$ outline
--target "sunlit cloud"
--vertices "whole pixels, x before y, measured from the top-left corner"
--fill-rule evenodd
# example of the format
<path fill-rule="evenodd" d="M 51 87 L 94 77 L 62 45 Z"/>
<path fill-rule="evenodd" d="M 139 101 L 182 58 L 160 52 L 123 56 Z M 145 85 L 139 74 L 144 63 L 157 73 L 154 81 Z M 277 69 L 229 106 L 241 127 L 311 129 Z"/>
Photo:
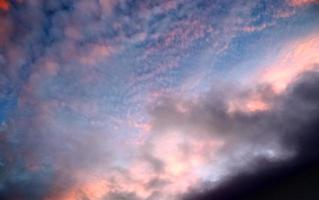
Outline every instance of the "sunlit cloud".
<path fill-rule="evenodd" d="M 319 3 L 319 1 L 317 0 L 289 0 L 290 3 L 295 6 L 300 6 L 312 3 Z"/>
<path fill-rule="evenodd" d="M 104 0 L 52 1 L 12 1 L 0 0 L 0 199 L 69 200 L 181 200 L 190 193 L 216 188 L 232 177 L 246 170 L 259 171 L 261 160 L 267 160 L 266 167 L 298 158 L 298 128 L 308 125 L 317 116 L 313 108 L 317 106 L 315 95 L 309 95 L 316 87 L 319 45 L 319 38 L 315 31 L 297 31 L 305 26 L 314 26 L 315 22 L 310 23 L 306 14 L 316 15 L 316 8 L 311 6 L 315 1 L 247 1 L 243 2 L 219 0 L 215 1 L 187 1 L 183 0 L 149 1 Z M 269 36 L 282 45 L 279 55 L 270 57 L 256 54 L 263 49 L 267 55 L 274 55 L 269 44 L 254 43 L 259 38 L 264 42 Z M 254 64 L 244 69 L 239 62 L 242 58 Z M 292 36 L 282 31 L 291 26 Z M 237 70 L 242 72 L 237 76 L 230 73 Z M 293 106 L 297 111 L 288 108 Z M 310 5 L 299 9 L 303 5 Z"/>
<path fill-rule="evenodd" d="M 260 73 L 259 77 L 260 82 L 263 82 L 269 84 L 273 87 L 274 91 L 278 93 L 282 92 L 297 76 L 306 71 L 315 68 L 319 61 L 319 54 L 318 56 L 319 48 L 319 37 L 315 34 L 309 36 L 305 38 L 300 39 L 291 43 L 283 48 L 282 53 L 279 57 L 275 62 L 275 63 L 268 67 Z"/>

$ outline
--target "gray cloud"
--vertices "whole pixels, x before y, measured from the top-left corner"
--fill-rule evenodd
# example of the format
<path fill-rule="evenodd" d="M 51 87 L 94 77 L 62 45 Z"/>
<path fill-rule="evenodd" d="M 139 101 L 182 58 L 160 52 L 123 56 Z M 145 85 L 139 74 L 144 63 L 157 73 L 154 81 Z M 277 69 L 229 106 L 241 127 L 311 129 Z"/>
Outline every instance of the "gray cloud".
<path fill-rule="evenodd" d="M 271 104 L 271 108 L 263 111 L 249 112 L 237 111 L 233 113 L 228 113 L 227 102 L 234 97 L 230 89 L 224 90 L 219 87 L 218 91 L 213 90 L 195 102 L 181 100 L 176 97 L 165 97 L 150 112 L 153 118 L 154 130 L 159 134 L 168 130 L 180 130 L 185 136 L 190 135 L 196 140 L 203 137 L 220 138 L 226 142 L 219 153 L 221 162 L 220 166 L 224 171 L 220 179 L 204 182 L 201 189 L 193 189 L 201 191 L 208 189 L 207 195 L 192 196 L 191 192 L 188 198 L 193 199 L 235 199 L 248 193 L 254 194 L 254 189 L 258 192 L 258 186 L 249 189 L 250 185 L 268 184 L 279 176 L 284 176 L 286 170 L 294 171 L 294 166 L 303 165 L 317 160 L 319 156 L 317 146 L 318 138 L 319 98 L 318 94 L 319 78 L 318 68 L 314 66 L 314 70 L 303 73 L 283 93 L 276 95 L 267 89 L 267 102 Z M 177 107 L 182 102 L 187 112 L 181 112 Z M 217 186 L 216 190 L 208 190 Z M 212 161 L 213 165 L 220 164 Z M 236 88 L 236 92 L 241 91 Z M 242 93 L 247 94 L 247 90 Z M 157 136 L 153 136 L 155 141 Z"/>

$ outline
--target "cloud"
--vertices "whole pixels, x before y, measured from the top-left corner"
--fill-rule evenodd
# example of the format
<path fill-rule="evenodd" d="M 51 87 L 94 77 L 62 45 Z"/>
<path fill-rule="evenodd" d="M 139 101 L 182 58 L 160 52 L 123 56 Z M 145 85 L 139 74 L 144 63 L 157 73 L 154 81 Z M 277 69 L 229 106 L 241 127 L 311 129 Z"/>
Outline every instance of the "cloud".
<path fill-rule="evenodd" d="M 287 159 L 275 160 L 262 156 L 253 157 L 247 168 L 235 168 L 218 186 L 211 190 L 205 190 L 205 192 L 186 195 L 185 199 L 245 199 L 263 199 L 272 198 L 276 199 L 289 198 L 293 199 L 304 198 L 308 199 L 317 196 L 314 194 L 310 195 L 314 188 L 306 190 L 305 185 L 297 184 L 299 180 L 296 174 L 303 174 L 309 170 L 309 174 L 301 179 L 308 178 L 304 181 L 312 180 L 311 175 L 318 165 L 317 161 L 319 157 L 318 148 L 315 144 L 318 143 L 318 111 L 319 107 L 318 100 L 318 81 L 319 74 L 317 70 L 306 72 L 296 80 L 293 84 L 289 86 L 289 91 L 282 95 L 278 103 L 278 107 L 269 111 L 269 116 L 261 118 L 262 121 L 268 121 L 265 127 L 260 126 L 258 131 L 253 134 L 259 135 L 259 133 L 268 134 L 275 132 L 282 147 L 295 151 L 294 156 Z M 305 193 L 299 195 L 293 191 L 286 191 L 289 188 L 308 191 L 308 195 Z M 260 149 L 265 139 L 263 136 L 261 139 L 255 138 L 254 141 Z"/>
<path fill-rule="evenodd" d="M 152 133 L 149 140 L 151 148 L 146 149 L 152 156 L 162 161 L 168 177 L 175 177 L 174 182 L 168 187 L 178 186 L 182 194 L 188 190 L 200 190 L 217 187 L 215 194 L 213 189 L 212 196 L 222 200 L 224 195 L 229 199 L 246 191 L 245 181 L 239 179 L 248 177 L 247 186 L 252 182 L 257 184 L 259 175 L 263 178 L 273 171 L 276 177 L 277 170 L 281 172 L 283 168 L 291 163 L 307 162 L 313 158 L 303 151 L 308 147 L 316 152 L 313 145 L 305 144 L 299 141 L 305 140 L 309 143 L 312 139 L 317 142 L 315 135 L 315 124 L 317 119 L 318 103 L 317 86 L 319 78 L 318 66 L 314 65 L 311 71 L 305 71 L 287 86 L 286 90 L 277 95 L 269 86 L 264 86 L 268 90 L 256 90 L 262 100 L 270 103 L 271 107 L 247 112 L 247 109 L 239 109 L 230 113 L 228 102 L 235 98 L 248 98 L 251 93 L 244 88 L 232 88 L 228 86 L 219 86 L 212 90 L 195 101 L 189 100 L 182 100 L 174 95 L 160 98 L 155 106 L 150 108 Z M 193 173 L 195 182 L 189 182 L 178 175 L 185 173 L 189 175 Z M 306 126 L 312 126 L 305 134 L 302 130 Z M 197 141 L 200 146 L 198 151 L 196 145 Z M 183 181 L 182 185 L 177 184 L 179 180 Z M 196 198 L 191 195 L 192 199 Z"/>
<path fill-rule="evenodd" d="M 319 1 L 317 0 L 289 0 L 289 3 L 293 5 L 294 6 L 302 6 L 308 4 L 315 3 L 319 3 Z"/>
<path fill-rule="evenodd" d="M 172 145 L 180 150 L 169 150 L 168 146 L 174 139 L 174 135 L 185 142 L 186 146 L 194 141 L 200 141 L 200 144 L 206 144 L 217 141 L 218 146 L 204 146 L 205 151 L 195 154 L 201 162 L 196 168 L 201 169 L 201 173 L 194 175 L 196 182 L 183 187 L 189 190 L 205 190 L 205 188 L 214 188 L 211 193 L 208 193 L 207 198 L 225 199 L 233 199 L 248 192 L 258 191 L 259 187 L 249 190 L 245 185 L 258 184 L 258 178 L 263 179 L 259 182 L 266 185 L 271 181 L 266 178 L 273 173 L 271 180 L 276 179 L 286 168 L 293 171 L 289 166 L 293 162 L 297 165 L 317 159 L 318 155 L 306 150 L 307 146 L 315 152 L 317 151 L 311 141 L 317 141 L 315 135 L 318 107 L 317 89 L 318 79 L 318 61 L 317 50 L 318 44 L 316 35 L 310 35 L 292 43 L 282 50 L 282 54 L 278 56 L 274 64 L 262 71 L 251 85 L 230 85 L 223 83 L 216 83 L 209 92 L 195 99 L 184 99 L 176 95 L 168 95 L 159 97 L 150 107 L 152 135 L 149 141 L 153 141 L 152 147 L 156 147 L 157 143 L 161 144 L 161 135 L 165 135 L 167 147 L 159 155 L 167 155 L 166 150 L 171 152 L 170 158 L 174 158 L 174 152 L 182 152 L 182 147 L 177 144 Z M 189 169 L 192 168 L 181 160 L 177 163 L 181 163 Z M 173 163 L 165 162 L 167 166 L 175 167 Z M 191 193 L 189 199 L 197 199 Z M 247 182 L 239 180 L 247 177 Z M 192 160 L 192 153 L 188 159 Z M 304 132 L 303 127 L 308 127 Z M 192 145 L 190 149 L 196 149 Z M 165 161 L 164 157 L 159 159 Z M 202 182 L 203 186 L 198 186 Z M 187 138 L 191 138 L 189 142 Z"/>
<path fill-rule="evenodd" d="M 298 40 L 289 45 L 285 47 L 283 51 L 275 63 L 270 66 L 263 69 L 257 77 L 260 81 L 270 84 L 276 92 L 282 92 L 297 76 L 305 71 L 310 70 L 316 65 L 313 64 L 319 63 L 319 57 L 317 53 L 319 50 L 319 37 L 315 34 Z"/>
<path fill-rule="evenodd" d="M 0 199 L 64 200 L 75 199 L 107 200 L 134 199 L 138 200 L 179 199 L 179 195 L 198 185 L 207 179 L 221 180 L 231 168 L 243 168 L 230 163 L 232 159 L 245 166 L 261 155 L 277 160 L 290 154 L 290 148 L 283 152 L 279 141 L 268 138 L 281 138 L 280 134 L 276 137 L 277 129 L 268 130 L 274 110 L 283 97 L 277 97 L 270 87 L 263 87 L 252 90 L 229 89 L 229 93 L 221 92 L 225 87 L 213 88 L 209 94 L 197 100 L 181 100 L 180 96 L 167 96 L 151 102 L 149 113 L 145 113 L 145 100 L 149 90 L 156 89 L 163 91 L 178 87 L 185 77 L 197 70 L 197 65 L 205 65 L 226 50 L 233 39 L 243 31 L 255 32 L 267 29 L 268 24 L 255 25 L 252 15 L 258 7 L 256 2 L 206 1 L 191 2 L 179 1 L 137 1 L 94 0 L 10 1 L 0 0 L 0 172 Z M 317 39 L 301 42 L 308 49 L 294 60 L 303 65 L 301 58 L 316 58 Z M 193 62 L 199 54 L 205 54 L 203 63 Z M 269 12 L 274 7 L 272 3 L 266 5 Z M 247 161 L 241 162 L 242 155 L 248 155 Z M 298 43 L 296 49 L 303 50 L 302 45 Z M 304 72 L 299 69 L 293 76 Z M 230 155 L 229 159 L 222 159 L 224 155 Z M 195 64 L 192 70 L 188 61 Z M 258 141 L 252 146 L 250 141 Z"/>
<path fill-rule="evenodd" d="M 10 5 L 8 1 L 6 0 L 1 0 L 0 3 L 0 10 L 7 11 L 10 9 Z"/>
<path fill-rule="evenodd" d="M 107 197 L 106 196 L 104 200 L 116 200 L 114 199 L 123 200 L 140 200 L 140 198 L 139 198 L 133 193 L 110 193 L 112 194 L 108 194 Z"/>

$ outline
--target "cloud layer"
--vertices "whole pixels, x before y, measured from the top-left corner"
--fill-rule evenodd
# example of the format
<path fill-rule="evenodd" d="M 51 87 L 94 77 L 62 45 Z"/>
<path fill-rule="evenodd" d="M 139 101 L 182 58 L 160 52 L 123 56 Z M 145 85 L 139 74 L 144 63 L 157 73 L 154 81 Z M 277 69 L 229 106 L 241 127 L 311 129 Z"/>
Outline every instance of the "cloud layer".
<path fill-rule="evenodd" d="M 244 173 L 267 173 L 278 166 L 282 167 L 289 163 L 301 163 L 317 158 L 315 151 L 314 125 L 318 116 L 318 35 L 318 7 L 315 1 L 241 1 L 201 0 L 197 1 L 181 0 L 150 1 L 112 0 L 47 0 L 0 0 L 0 199 L 53 200 L 160 200 L 176 200 L 190 198 L 204 190 L 216 189 L 218 195 L 224 195 L 224 188 L 232 188 L 238 185 L 236 181 Z"/>

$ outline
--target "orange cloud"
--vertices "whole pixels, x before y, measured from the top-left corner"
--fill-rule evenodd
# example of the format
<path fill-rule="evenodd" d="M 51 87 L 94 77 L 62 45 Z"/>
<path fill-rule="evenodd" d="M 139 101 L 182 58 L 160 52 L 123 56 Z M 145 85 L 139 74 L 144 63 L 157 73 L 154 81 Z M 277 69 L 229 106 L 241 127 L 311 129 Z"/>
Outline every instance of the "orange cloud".
<path fill-rule="evenodd" d="M 265 111 L 269 109 L 270 107 L 270 105 L 265 101 L 261 95 L 255 94 L 251 96 L 247 96 L 246 98 L 242 99 L 232 99 L 232 100 L 228 102 L 228 113 L 234 113 L 240 111 L 238 112 L 252 113 L 261 111 Z"/>
<path fill-rule="evenodd" d="M 75 184 L 66 190 L 62 192 L 59 192 L 55 191 L 52 195 L 48 196 L 45 200 L 74 200 L 87 198 L 90 199 L 98 200 L 102 200 L 109 190 L 107 181 L 104 180 L 97 177 L 91 177 L 87 176 L 92 174 L 86 172 L 82 172 L 82 174 L 78 174 L 77 181 Z"/>
<path fill-rule="evenodd" d="M 0 0 L 0 10 L 8 11 L 10 9 L 10 5 L 8 1 L 9 0 Z"/>

